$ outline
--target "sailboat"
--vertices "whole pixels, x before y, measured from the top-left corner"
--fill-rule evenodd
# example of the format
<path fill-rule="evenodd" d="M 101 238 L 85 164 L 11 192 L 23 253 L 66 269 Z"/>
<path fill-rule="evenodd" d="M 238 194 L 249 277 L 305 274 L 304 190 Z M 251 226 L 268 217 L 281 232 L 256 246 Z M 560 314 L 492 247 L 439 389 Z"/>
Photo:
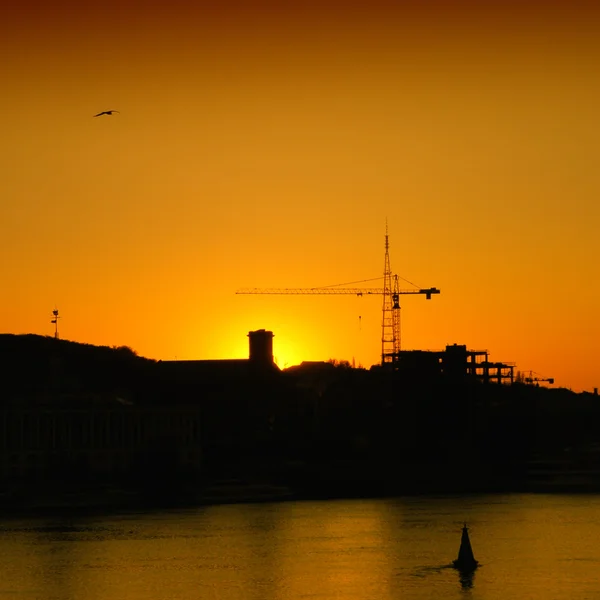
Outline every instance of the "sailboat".
<path fill-rule="evenodd" d="M 466 523 L 465 522 L 462 531 L 461 542 L 457 559 L 453 561 L 453 567 L 463 572 L 472 572 L 478 567 L 479 563 L 475 560 L 472 549 Z"/>

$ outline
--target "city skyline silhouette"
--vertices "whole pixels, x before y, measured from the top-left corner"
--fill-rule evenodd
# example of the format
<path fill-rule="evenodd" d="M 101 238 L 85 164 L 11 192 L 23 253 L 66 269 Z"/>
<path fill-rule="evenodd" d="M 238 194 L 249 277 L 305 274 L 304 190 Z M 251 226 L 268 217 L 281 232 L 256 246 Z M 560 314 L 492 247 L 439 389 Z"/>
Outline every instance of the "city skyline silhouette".
<path fill-rule="evenodd" d="M 0 49 L 9 59 L 4 75 L 4 176 L 0 245 L 5 294 L 0 299 L 3 332 L 53 334 L 47 311 L 60 307 L 60 337 L 89 344 L 127 346 L 152 359 L 245 357 L 243 332 L 266 327 L 278 336 L 276 359 L 280 367 L 308 360 L 347 360 L 367 367 L 381 361 L 381 297 L 242 297 L 234 292 L 245 287 L 311 288 L 384 276 L 383 245 L 386 218 L 389 226 L 391 271 L 421 287 L 436 286 L 443 293 L 432 302 L 402 298 L 402 347 L 435 351 L 454 343 L 489 352 L 579 392 L 598 387 L 597 351 L 600 334 L 596 257 L 600 255 L 600 184 L 594 168 L 598 122 L 600 38 L 594 30 L 600 10 L 585 2 L 469 2 L 421 4 L 415 1 L 359 3 L 249 3 L 176 2 L 145 7 L 108 0 L 100 11 L 66 0 L 49 5 L 35 0 L 35 10 L 11 5 L 0 23 Z M 114 106 L 121 114 L 93 118 Z"/>

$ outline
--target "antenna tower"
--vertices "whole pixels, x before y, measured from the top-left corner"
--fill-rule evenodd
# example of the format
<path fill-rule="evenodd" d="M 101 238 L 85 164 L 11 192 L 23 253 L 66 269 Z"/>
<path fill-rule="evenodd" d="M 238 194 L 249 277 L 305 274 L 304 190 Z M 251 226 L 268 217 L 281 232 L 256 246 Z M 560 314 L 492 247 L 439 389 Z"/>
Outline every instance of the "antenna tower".
<path fill-rule="evenodd" d="M 58 309 L 54 309 L 52 312 L 53 316 L 53 318 L 50 322 L 55 325 L 55 333 L 54 335 L 55 339 L 59 339 L 58 326 L 59 313 Z"/>

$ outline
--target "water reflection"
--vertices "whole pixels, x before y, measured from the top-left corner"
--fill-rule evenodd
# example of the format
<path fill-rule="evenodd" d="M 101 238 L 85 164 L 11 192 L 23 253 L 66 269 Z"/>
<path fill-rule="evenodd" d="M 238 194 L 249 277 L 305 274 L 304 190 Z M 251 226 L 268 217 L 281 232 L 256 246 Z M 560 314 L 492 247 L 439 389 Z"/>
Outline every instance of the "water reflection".
<path fill-rule="evenodd" d="M 6 521 L 0 535 L 0 595 L 26 595 L 41 600 L 138 600 L 202 598 L 224 600 L 328 600 L 336 598 L 347 600 L 429 600 L 433 598 L 464 599 L 465 591 L 490 600 L 526 598 L 536 600 L 590 597 L 600 588 L 600 497 L 556 498 L 522 497 L 424 498 L 388 500 L 313 502 L 222 506 L 196 510 L 133 514 L 92 519 Z M 476 573 L 459 572 L 450 565 L 456 555 L 457 533 L 466 515 L 473 526 L 473 546 L 486 568 Z"/>
<path fill-rule="evenodd" d="M 471 570 L 472 571 L 464 571 L 458 570 L 460 586 L 464 589 L 469 589 L 473 588 L 474 584 L 475 575 L 475 571 Z"/>

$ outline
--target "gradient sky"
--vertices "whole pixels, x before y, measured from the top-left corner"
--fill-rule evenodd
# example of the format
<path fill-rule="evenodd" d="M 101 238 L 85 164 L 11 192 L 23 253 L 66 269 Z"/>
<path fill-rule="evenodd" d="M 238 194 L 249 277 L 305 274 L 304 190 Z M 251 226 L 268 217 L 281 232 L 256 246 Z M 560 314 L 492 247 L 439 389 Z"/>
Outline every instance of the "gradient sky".
<path fill-rule="evenodd" d="M 130 346 L 142 355 L 159 360 L 247 357 L 247 332 L 262 327 L 275 332 L 274 352 L 281 368 L 307 360 L 345 359 L 366 366 L 380 362 L 382 297 L 240 296 L 234 290 L 244 287 L 312 287 L 382 277 L 387 218 L 392 272 L 421 287 L 437 286 L 443 292 L 428 302 L 421 296 L 402 297 L 402 348 L 441 349 L 452 342 L 490 351 L 490 360 L 510 362 L 578 391 L 600 386 L 599 170 L 596 164 L 600 134 L 600 10 L 585 2 L 297 2 L 65 2 L 17 2 L 0 13 L 0 108 L 2 112 L 0 235 L 1 260 L 0 331 L 52 335 L 51 310 L 60 309 L 60 337 L 90 344 Z M 91 118 L 108 108 L 121 111 L 112 117 Z"/>

